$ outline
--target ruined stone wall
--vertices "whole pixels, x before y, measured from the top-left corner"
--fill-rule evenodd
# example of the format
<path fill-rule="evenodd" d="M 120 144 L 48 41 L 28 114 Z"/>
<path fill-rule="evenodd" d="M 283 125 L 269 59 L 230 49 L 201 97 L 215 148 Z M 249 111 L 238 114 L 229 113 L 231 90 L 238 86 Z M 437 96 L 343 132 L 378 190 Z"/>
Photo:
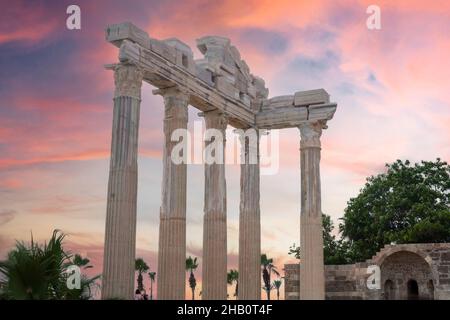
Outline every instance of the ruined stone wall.
<path fill-rule="evenodd" d="M 412 280 L 416 282 L 418 287 L 418 294 L 417 299 L 427 299 L 450 300 L 450 243 L 441 243 L 439 244 L 415 244 L 387 245 L 374 256 L 365 262 L 347 265 L 331 265 L 325 266 L 325 283 L 326 299 L 344 299 L 348 300 L 359 299 L 369 300 L 390 299 L 403 299 L 414 298 L 408 295 L 408 281 Z M 285 299 L 292 300 L 299 299 L 300 271 L 300 264 L 289 264 L 284 267 L 285 275 Z M 367 269 L 369 265 L 376 265 L 380 267 L 381 275 L 381 290 L 368 290 L 366 283 L 368 278 Z"/>
<path fill-rule="evenodd" d="M 300 284 L 300 265 L 298 264 L 286 264 L 284 267 L 285 278 L 284 281 L 285 296 L 285 300 L 299 300 Z"/>
<path fill-rule="evenodd" d="M 436 280 L 435 285 L 435 299 L 444 300 L 450 300 L 450 248 L 441 246 L 436 246 L 429 251 L 429 256 L 432 258 L 433 262 L 436 266 L 436 270 L 432 270 L 437 274 L 434 275 Z"/>
<path fill-rule="evenodd" d="M 429 284 L 433 279 L 431 272 L 431 268 L 425 260 L 417 254 L 406 251 L 399 251 L 387 257 L 381 266 L 381 283 L 383 291 L 385 295 L 385 299 L 429 299 L 433 299 L 433 294 L 430 295 Z M 418 288 L 417 297 L 408 296 L 408 282 L 415 282 Z"/>
<path fill-rule="evenodd" d="M 360 287 L 365 285 L 366 275 L 364 264 L 353 264 L 349 265 L 325 265 L 325 293 L 326 299 L 337 300 L 359 300 L 364 298 L 364 292 Z M 285 266 L 285 299 L 290 300 L 299 300 L 300 276 L 300 264 L 289 264 Z"/>

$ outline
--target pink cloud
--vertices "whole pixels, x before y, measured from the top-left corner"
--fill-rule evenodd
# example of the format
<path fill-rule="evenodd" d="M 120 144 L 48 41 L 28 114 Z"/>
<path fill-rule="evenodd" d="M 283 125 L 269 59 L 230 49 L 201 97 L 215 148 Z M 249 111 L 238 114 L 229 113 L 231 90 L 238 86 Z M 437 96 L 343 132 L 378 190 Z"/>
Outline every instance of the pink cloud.
<path fill-rule="evenodd" d="M 17 42 L 30 47 L 41 42 L 46 43 L 56 36 L 59 32 L 65 28 L 65 10 L 58 14 L 57 7 L 50 7 L 42 4 L 19 0 L 12 2 L 2 7 L 3 18 L 0 22 L 0 45 L 12 42 Z"/>

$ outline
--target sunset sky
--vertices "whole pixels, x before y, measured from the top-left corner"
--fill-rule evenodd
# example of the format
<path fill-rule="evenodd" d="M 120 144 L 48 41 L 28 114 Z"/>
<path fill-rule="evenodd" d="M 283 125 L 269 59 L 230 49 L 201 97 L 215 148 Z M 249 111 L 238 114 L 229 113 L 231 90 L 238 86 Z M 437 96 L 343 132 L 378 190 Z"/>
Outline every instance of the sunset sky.
<path fill-rule="evenodd" d="M 31 231 L 35 239 L 43 240 L 49 237 L 54 228 L 68 233 L 67 244 L 70 249 L 87 256 L 95 266 L 93 273 L 101 273 L 112 119 L 113 75 L 103 65 L 117 62 L 117 49 L 105 41 L 104 30 L 108 24 L 130 21 L 157 39 L 176 37 L 190 45 L 196 58 L 202 57 L 195 45 L 195 39 L 207 35 L 227 36 L 237 47 L 253 73 L 265 79 L 270 97 L 324 87 L 338 105 L 337 112 L 322 136 L 322 210 L 338 222 L 350 198 L 357 195 L 367 176 L 382 172 L 385 164 L 399 159 L 415 161 L 441 159 L 450 161 L 450 1 L 391 1 L 205 1 L 195 0 L 173 1 L 1 1 L 0 38 L 0 259 L 14 244 L 14 239 L 29 240 Z M 280 168 L 277 174 L 261 176 L 262 251 L 273 257 L 279 269 L 292 258 L 287 255 L 290 244 L 299 242 L 300 185 L 298 129 L 280 131 Z M 156 272 L 160 199 L 162 175 L 162 134 L 163 102 L 161 97 L 152 95 L 153 87 L 144 83 L 142 93 L 139 152 L 137 251 Z M 187 227 L 187 254 L 202 257 L 203 165 L 189 165 L 188 170 Z M 228 204 L 228 268 L 237 268 L 239 196 L 239 166 L 226 167 Z M 66 30 L 66 9 L 72 3 L 81 7 L 81 30 Z M 381 7 L 382 30 L 368 30 L 366 9 L 371 3 Z M 190 125 L 198 118 L 196 108 L 190 107 Z M 201 282 L 201 266 L 197 275 Z"/>

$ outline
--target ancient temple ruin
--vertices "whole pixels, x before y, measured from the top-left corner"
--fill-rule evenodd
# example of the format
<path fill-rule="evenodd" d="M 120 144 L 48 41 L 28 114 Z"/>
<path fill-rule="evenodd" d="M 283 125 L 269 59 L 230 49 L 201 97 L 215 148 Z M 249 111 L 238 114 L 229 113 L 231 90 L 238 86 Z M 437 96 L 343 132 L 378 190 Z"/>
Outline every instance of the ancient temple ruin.
<path fill-rule="evenodd" d="M 337 300 L 450 300 L 450 243 L 423 243 L 421 244 L 408 244 L 386 245 L 370 259 L 359 263 L 343 265 L 325 265 L 325 299 Z M 300 264 L 286 264 L 284 268 L 285 276 L 285 300 L 299 300 L 301 290 L 299 274 Z M 371 288 L 366 284 L 371 273 L 368 268 L 375 266 L 380 267 L 380 288 Z"/>
<path fill-rule="evenodd" d="M 174 38 L 163 40 L 154 39 L 131 23 L 110 25 L 106 30 L 106 40 L 119 48 L 119 61 L 106 67 L 114 72 L 115 85 L 111 157 L 108 189 L 102 297 L 132 299 L 134 284 L 134 266 L 136 237 L 137 163 L 139 120 L 142 80 L 157 88 L 153 93 L 164 97 L 164 136 L 162 196 L 161 200 L 157 283 L 159 299 L 185 299 L 186 223 L 186 163 L 176 164 L 170 159 L 173 146 L 171 135 L 174 130 L 188 127 L 188 104 L 199 109 L 204 116 L 206 127 L 224 131 L 228 125 L 241 129 L 279 129 L 297 127 L 300 132 L 301 182 L 301 247 L 303 259 L 300 282 L 302 299 L 325 299 L 321 210 L 320 169 L 321 133 L 335 113 L 337 105 L 330 101 L 328 93 L 323 89 L 296 92 L 290 95 L 269 98 L 264 80 L 252 74 L 236 47 L 225 37 L 207 36 L 197 40 L 197 46 L 204 57 L 195 61 L 190 46 Z M 205 190 L 203 252 L 202 299 L 227 299 L 227 281 L 226 186 L 224 164 L 205 164 Z M 239 299 L 260 299 L 261 291 L 260 268 L 260 253 L 259 161 L 255 164 L 245 162 L 241 167 L 241 187 L 239 233 Z M 249 148 L 247 140 L 243 139 L 245 158 Z"/>

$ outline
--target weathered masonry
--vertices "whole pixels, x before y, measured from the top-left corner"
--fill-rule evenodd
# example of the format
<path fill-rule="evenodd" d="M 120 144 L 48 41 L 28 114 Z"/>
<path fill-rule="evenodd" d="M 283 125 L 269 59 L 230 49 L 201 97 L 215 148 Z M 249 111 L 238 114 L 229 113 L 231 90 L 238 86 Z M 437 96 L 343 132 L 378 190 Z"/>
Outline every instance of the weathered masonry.
<path fill-rule="evenodd" d="M 345 265 L 325 265 L 325 284 L 326 290 L 325 295 L 326 299 L 403 300 L 431 300 L 450 300 L 450 243 L 433 243 L 431 244 L 409 244 L 387 245 L 369 260 L 360 263 Z M 299 264 L 289 264 L 284 267 L 285 275 L 285 299 L 292 300 L 299 299 L 301 289 L 299 275 Z M 369 276 L 367 272 L 368 267 L 374 265 L 380 267 L 380 289 L 368 289 L 367 280 Z"/>
<path fill-rule="evenodd" d="M 207 36 L 197 40 L 197 47 L 205 57 L 194 61 L 192 49 L 178 39 L 157 40 L 149 37 L 147 33 L 130 23 L 110 25 L 106 30 L 106 40 L 119 48 L 119 61 L 106 67 L 114 72 L 115 87 L 110 171 L 108 189 L 102 297 L 131 299 L 133 295 L 136 227 L 137 173 L 137 152 L 142 80 L 158 88 L 152 92 L 163 96 L 165 104 L 162 197 L 161 201 L 157 282 L 159 299 L 184 299 L 186 238 L 186 163 L 175 164 L 169 159 L 174 145 L 170 136 L 175 129 L 187 128 L 189 104 L 203 112 L 206 127 L 224 131 L 228 124 L 239 129 L 277 129 L 297 127 L 300 132 L 301 176 L 301 249 L 304 256 L 302 267 L 302 299 L 324 299 L 325 291 L 322 240 L 320 173 L 320 139 L 322 132 L 335 113 L 337 105 L 330 102 L 328 93 L 323 89 L 297 92 L 291 95 L 269 98 L 264 80 L 252 74 L 236 47 L 225 37 Z M 205 186 L 202 299 L 226 299 L 227 247 L 225 166 L 221 164 L 205 164 Z M 259 158 L 256 164 L 248 162 L 241 164 L 241 189 L 239 231 L 239 299 L 260 299 L 260 218 L 259 195 Z M 243 139 L 244 149 L 248 151 L 247 139 Z"/>

